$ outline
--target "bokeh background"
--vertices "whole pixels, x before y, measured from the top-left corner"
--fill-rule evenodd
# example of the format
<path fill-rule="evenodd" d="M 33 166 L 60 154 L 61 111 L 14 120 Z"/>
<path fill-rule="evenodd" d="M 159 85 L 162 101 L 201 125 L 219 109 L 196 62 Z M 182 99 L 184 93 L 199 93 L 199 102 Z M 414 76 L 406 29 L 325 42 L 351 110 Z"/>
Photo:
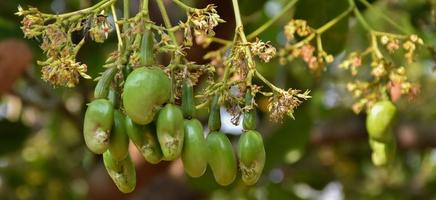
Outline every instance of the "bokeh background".
<path fill-rule="evenodd" d="M 295 113 L 296 119 L 287 119 L 282 123 L 271 123 L 266 112 L 267 99 L 259 97 L 258 129 L 264 136 L 267 158 L 264 173 L 255 187 L 245 187 L 238 178 L 230 187 L 220 187 L 214 182 L 210 170 L 201 178 L 193 179 L 186 176 L 180 161 L 162 162 L 157 165 L 146 164 L 135 148 L 131 148 L 131 153 L 136 165 L 138 185 L 132 194 L 121 194 L 107 175 L 100 156 L 93 155 L 86 149 L 82 136 L 82 125 L 86 103 L 90 101 L 95 83 L 91 80 L 82 80 L 76 88 L 54 88 L 40 79 L 40 68 L 35 62 L 44 58 L 36 40 L 25 40 L 20 29 L 20 18 L 14 15 L 18 5 L 38 7 L 43 12 L 62 13 L 94 5 L 95 0 L 0 0 L 0 199 L 214 199 L 319 199 L 326 200 L 355 199 L 436 199 L 436 96 L 435 49 L 436 39 L 435 10 L 436 0 L 384 0 L 370 1 L 376 10 L 358 6 L 371 24 L 382 31 L 395 32 L 394 28 L 381 18 L 380 12 L 388 15 L 408 31 L 418 34 L 428 44 L 419 50 L 417 62 L 407 66 L 410 79 L 421 84 L 421 94 L 414 100 L 401 99 L 396 104 L 399 110 L 394 126 L 398 149 L 395 165 L 388 169 L 378 168 L 372 165 L 365 126 L 365 114 L 355 115 L 350 108 L 353 100 L 344 85 L 353 78 L 337 66 L 346 51 L 366 47 L 368 35 L 356 22 L 352 16 L 343 20 L 323 36 L 325 49 L 338 58 L 319 76 L 313 76 L 303 62 L 297 60 L 284 66 L 279 65 L 278 58 L 267 64 L 258 63 L 258 67 L 268 79 L 280 86 L 311 90 L 313 98 L 303 104 Z M 277 48 L 284 45 L 283 27 L 291 18 L 302 18 L 308 20 L 311 26 L 318 27 L 336 16 L 347 8 L 347 0 L 300 0 L 300 2 L 269 29 L 259 36 L 264 41 L 270 40 Z M 239 0 L 246 31 L 250 32 L 275 15 L 287 1 L 273 0 Z M 107 55 L 116 48 L 116 35 L 112 34 L 105 44 L 87 42 L 79 53 L 78 60 L 88 65 L 90 75 L 94 77 L 99 73 Z M 217 37 L 228 39 L 233 37 L 234 19 L 230 0 L 215 1 L 209 0 L 186 0 L 186 4 L 201 8 L 210 3 L 216 3 L 219 15 L 228 22 L 216 27 Z M 189 59 L 199 63 L 207 63 L 201 58 L 207 51 L 220 48 L 216 43 L 205 49 L 196 45 L 189 50 Z M 235 142 L 241 129 L 231 126 L 227 113 L 223 110 L 223 128 Z M 185 18 L 185 13 L 168 0 L 167 5 L 173 24 Z M 162 21 L 156 5 L 151 1 L 151 18 L 159 25 Z M 130 10 L 134 13 L 138 8 L 139 0 L 132 0 Z M 205 113 L 199 117 L 204 123 L 208 119 Z"/>

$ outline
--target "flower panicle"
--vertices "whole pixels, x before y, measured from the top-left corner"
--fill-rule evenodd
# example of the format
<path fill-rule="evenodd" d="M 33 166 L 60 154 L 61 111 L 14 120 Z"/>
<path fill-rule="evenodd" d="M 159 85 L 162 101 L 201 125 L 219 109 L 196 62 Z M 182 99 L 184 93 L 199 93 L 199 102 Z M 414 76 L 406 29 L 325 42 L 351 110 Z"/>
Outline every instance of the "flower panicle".
<path fill-rule="evenodd" d="M 272 121 L 277 122 L 281 122 L 286 115 L 292 117 L 290 118 L 295 119 L 294 114 L 293 116 L 295 109 L 304 101 L 302 100 L 307 100 L 311 98 L 310 94 L 309 96 L 310 91 L 308 90 L 302 93 L 301 92 L 300 90 L 290 88 L 287 91 L 282 89 L 281 88 L 279 92 L 276 92 L 270 97 L 268 101 L 269 101 L 268 109 L 270 113 L 270 117 Z"/>

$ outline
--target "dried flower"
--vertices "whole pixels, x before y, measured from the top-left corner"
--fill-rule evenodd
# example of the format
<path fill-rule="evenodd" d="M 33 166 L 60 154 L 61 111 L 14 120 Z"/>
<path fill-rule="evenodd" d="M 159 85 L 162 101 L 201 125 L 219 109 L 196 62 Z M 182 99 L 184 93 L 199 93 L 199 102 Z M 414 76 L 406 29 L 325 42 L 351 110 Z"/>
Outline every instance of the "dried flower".
<path fill-rule="evenodd" d="M 41 48 L 47 56 L 47 60 L 38 63 L 42 68 L 42 79 L 56 86 L 61 86 L 74 87 L 78 82 L 80 76 L 87 79 L 92 78 L 86 74 L 87 66 L 76 61 L 75 58 L 78 51 L 84 43 L 84 38 L 77 44 L 73 42 L 71 33 L 80 31 L 84 31 L 89 28 L 90 34 L 92 39 L 98 42 L 103 42 L 107 37 L 108 32 L 112 29 L 106 18 L 103 14 L 96 14 L 112 4 L 108 4 L 97 8 L 94 14 L 87 12 L 74 12 L 71 14 L 66 14 L 58 15 L 41 13 L 37 8 L 30 8 L 25 10 L 20 6 L 15 14 L 23 17 L 21 29 L 27 38 L 35 38 L 42 39 Z M 88 21 L 91 16 L 93 21 Z M 87 23 L 82 23 L 86 21 Z"/>
<path fill-rule="evenodd" d="M 282 89 L 281 88 L 279 92 L 275 92 L 273 96 L 269 98 L 269 102 L 268 109 L 271 114 L 271 120 L 275 122 L 281 122 L 283 119 L 285 115 L 287 115 L 294 119 L 293 113 L 294 113 L 295 108 L 299 106 L 302 102 L 302 100 L 306 100 L 312 97 L 310 96 L 309 95 L 310 91 L 305 91 L 304 93 L 300 93 L 300 90 L 292 89 L 288 89 L 288 91 L 286 91 Z"/>
<path fill-rule="evenodd" d="M 324 62 L 323 60 L 329 61 L 331 62 L 333 58 L 332 57 L 332 56 L 324 52 L 324 55 L 321 51 L 319 57 L 323 59 L 319 59 L 314 55 L 315 49 L 316 48 L 309 44 L 305 44 L 300 48 L 294 49 L 291 54 L 295 57 L 301 57 L 305 63 L 306 62 L 308 64 L 309 68 L 312 72 L 319 72 L 322 68 L 324 66 Z"/>
<path fill-rule="evenodd" d="M 219 22 L 220 23 L 226 22 L 222 19 L 220 17 L 215 9 L 217 7 L 212 4 L 209 4 L 206 8 L 202 9 L 193 9 L 189 14 L 188 21 L 192 23 L 191 24 L 194 30 L 194 35 L 197 36 L 212 36 L 215 34 L 213 30 L 213 28 L 217 26 Z"/>
<path fill-rule="evenodd" d="M 348 68 L 351 72 L 352 76 L 356 76 L 358 72 L 358 68 L 362 65 L 362 59 L 360 54 L 356 52 L 352 52 L 352 53 L 348 55 L 348 58 L 344 60 L 340 65 L 339 63 L 339 68 L 345 69 L 348 70 Z"/>
<path fill-rule="evenodd" d="M 44 23 L 45 21 L 40 11 L 36 8 L 29 8 L 28 10 L 24 10 L 20 5 L 18 8 L 18 12 L 14 13 L 19 16 L 20 16 L 24 15 L 23 19 L 21 22 L 22 26 L 21 28 L 26 38 L 33 38 L 38 36 L 42 34 L 42 31 L 44 27 Z"/>
<path fill-rule="evenodd" d="M 373 67 L 371 73 L 374 77 L 379 78 L 386 75 L 387 73 L 387 72 L 386 68 L 387 64 L 384 60 L 380 59 L 372 62 L 371 65 Z"/>
<path fill-rule="evenodd" d="M 180 22 L 179 25 L 184 31 L 184 45 L 187 46 L 191 46 L 193 45 L 192 41 L 193 37 L 192 39 L 192 34 L 191 27 L 187 24 L 189 23 L 184 23 Z"/>
<path fill-rule="evenodd" d="M 87 68 L 86 64 L 81 64 L 75 61 L 74 57 L 63 57 L 55 60 L 51 58 L 44 62 L 40 62 L 41 65 L 45 65 L 42 68 L 42 79 L 49 82 L 55 86 L 63 86 L 72 87 L 76 86 L 79 81 L 79 76 L 82 76 L 83 78 L 90 79 L 91 77 L 86 74 Z"/>
<path fill-rule="evenodd" d="M 396 50 L 400 48 L 400 41 L 396 38 L 392 36 L 383 35 L 380 39 L 381 42 L 390 53 L 392 53 Z"/>
<path fill-rule="evenodd" d="M 361 81 L 353 81 L 355 82 L 351 82 L 347 83 L 347 90 L 352 93 L 352 95 L 356 98 L 360 97 L 365 93 L 367 92 L 370 86 L 370 84 L 369 82 Z"/>
<path fill-rule="evenodd" d="M 299 19 L 292 19 L 284 28 L 284 33 L 286 37 L 288 40 L 292 40 L 295 36 L 295 34 L 296 32 L 298 36 L 303 37 L 308 35 L 312 33 L 313 31 L 311 27 L 307 25 L 307 21 Z"/>
<path fill-rule="evenodd" d="M 409 40 L 420 45 L 423 45 L 424 44 L 423 40 L 416 35 L 414 34 L 413 34 L 409 36 Z"/>
<path fill-rule="evenodd" d="M 252 43 L 250 43 L 250 49 L 252 53 L 260 58 L 265 62 L 269 62 L 271 58 L 273 58 L 274 57 L 276 53 L 276 49 L 271 45 L 269 41 L 265 43 L 258 39 L 256 39 L 256 41 Z"/>
<path fill-rule="evenodd" d="M 62 28 L 55 24 L 54 24 L 47 25 L 42 37 L 43 41 L 40 46 L 42 50 L 46 53 L 48 57 L 59 56 L 61 53 L 68 54 L 71 52 L 66 52 L 62 50 L 65 49 L 69 47 L 67 35 L 63 29 L 62 31 Z"/>
<path fill-rule="evenodd" d="M 413 61 L 414 53 L 417 47 L 417 45 L 424 45 L 423 40 L 416 35 L 410 35 L 407 40 L 407 41 L 403 43 L 403 49 L 406 50 L 405 57 L 408 63 L 412 63 Z"/>
<path fill-rule="evenodd" d="M 113 29 L 110 23 L 108 22 L 107 17 L 102 14 L 100 14 L 98 15 L 93 17 L 91 24 L 91 27 L 89 31 L 91 37 L 95 42 L 102 43 L 108 38 L 108 35 Z"/>

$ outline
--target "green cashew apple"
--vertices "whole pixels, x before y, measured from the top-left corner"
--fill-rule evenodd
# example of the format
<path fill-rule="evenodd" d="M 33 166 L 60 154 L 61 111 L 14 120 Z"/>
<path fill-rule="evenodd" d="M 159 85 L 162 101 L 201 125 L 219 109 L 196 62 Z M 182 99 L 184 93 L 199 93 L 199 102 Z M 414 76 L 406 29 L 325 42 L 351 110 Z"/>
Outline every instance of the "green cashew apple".
<path fill-rule="evenodd" d="M 86 144 L 90 151 L 96 154 L 102 154 L 108 149 L 109 145 L 111 131 L 113 123 L 114 111 L 112 103 L 105 99 L 97 99 L 88 104 L 84 119 L 84 139 Z"/>
<path fill-rule="evenodd" d="M 158 115 L 156 126 L 157 132 L 157 136 L 163 155 L 163 160 L 174 160 L 180 157 L 182 151 L 184 139 L 184 122 L 183 115 L 181 109 L 177 106 L 172 104 L 168 104 L 163 108 L 161 109 Z"/>
<path fill-rule="evenodd" d="M 136 123 L 142 125 L 149 124 L 153 119 L 160 106 L 166 102 L 167 102 L 170 97 L 171 91 L 171 84 L 170 80 L 162 70 L 158 68 L 146 68 L 142 67 L 134 70 L 127 78 L 124 85 L 123 95 L 123 104 L 127 115 Z"/>

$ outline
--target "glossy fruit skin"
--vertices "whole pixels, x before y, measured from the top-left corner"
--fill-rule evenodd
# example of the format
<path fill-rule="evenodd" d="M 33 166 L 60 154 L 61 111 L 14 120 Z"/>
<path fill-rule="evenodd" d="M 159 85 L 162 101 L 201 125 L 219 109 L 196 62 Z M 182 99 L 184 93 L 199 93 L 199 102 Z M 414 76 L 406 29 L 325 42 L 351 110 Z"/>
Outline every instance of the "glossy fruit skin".
<path fill-rule="evenodd" d="M 106 151 L 103 155 L 103 159 L 104 165 L 109 175 L 119 190 L 124 193 L 129 193 L 133 191 L 135 189 L 136 185 L 136 172 L 135 167 L 130 157 L 130 155 L 126 156 L 125 160 L 118 161 L 114 159 L 113 158 L 110 152 L 111 151 Z"/>
<path fill-rule="evenodd" d="M 157 136 L 163 155 L 163 160 L 174 160 L 180 157 L 182 151 L 184 139 L 184 122 L 183 115 L 181 110 L 178 106 L 171 104 L 167 104 L 159 113 L 157 120 L 156 126 L 157 130 Z"/>
<path fill-rule="evenodd" d="M 153 35 L 152 31 L 148 30 L 145 30 L 142 36 L 141 42 L 140 53 L 140 61 L 141 65 L 146 66 L 150 66 L 154 64 L 155 62 L 154 54 L 153 49 L 154 44 Z"/>
<path fill-rule="evenodd" d="M 129 139 L 127 133 L 126 134 L 125 119 L 124 114 L 118 110 L 114 110 L 114 122 L 110 139 L 109 150 L 113 159 L 118 161 L 123 160 L 125 159 L 128 154 Z"/>
<path fill-rule="evenodd" d="M 253 108 L 247 112 L 244 112 L 243 115 L 243 128 L 246 130 L 255 130 L 256 128 L 256 110 L 253 104 L 252 103 L 253 98 L 250 90 L 247 90 L 245 98 L 245 105 L 248 106 L 253 106 Z"/>
<path fill-rule="evenodd" d="M 162 153 L 156 136 L 149 127 L 146 127 L 135 124 L 129 117 L 126 117 L 126 130 L 128 135 L 130 139 L 135 145 L 142 155 L 146 161 L 150 163 L 155 164 L 159 163 L 162 159 Z"/>
<path fill-rule="evenodd" d="M 217 95 L 216 94 L 213 98 L 211 103 L 209 116 L 208 123 L 208 127 L 210 131 L 219 131 L 221 127 L 220 109 L 219 100 L 219 96 Z"/>
<path fill-rule="evenodd" d="M 265 151 L 262 137 L 259 132 L 253 130 L 249 130 L 241 135 L 239 140 L 238 147 L 239 166 L 241 170 L 242 174 L 242 179 L 244 183 L 248 185 L 252 185 L 256 183 L 262 173 L 264 167 L 266 154 Z"/>
<path fill-rule="evenodd" d="M 235 180 L 237 171 L 237 165 L 235 156 L 233 151 L 231 142 L 226 136 L 226 135 L 220 132 L 211 132 L 207 137 L 206 142 L 207 140 L 208 154 L 208 163 L 210 166 L 214 176 L 215 180 L 219 185 L 226 186 L 230 184 Z"/>
<path fill-rule="evenodd" d="M 371 154 L 372 161 L 375 166 L 386 166 L 390 164 L 394 160 L 396 147 L 395 142 L 395 141 L 392 137 L 392 139 L 386 142 L 380 142 L 376 140 L 370 139 L 369 138 L 369 143 L 372 150 L 372 156 Z"/>
<path fill-rule="evenodd" d="M 86 144 L 90 151 L 96 154 L 102 154 L 108 149 L 109 145 L 110 136 L 113 123 L 113 118 L 114 110 L 112 104 L 108 100 L 102 99 L 97 99 L 88 104 L 84 119 L 84 139 Z"/>
<path fill-rule="evenodd" d="M 390 126 L 395 116 L 396 112 L 396 108 L 394 104 L 392 104 L 392 102 L 385 100 L 386 101 L 382 101 L 375 103 L 368 113 L 366 123 L 367 130 L 370 138 L 379 141 L 386 141 L 389 137 L 388 135 Z"/>
<path fill-rule="evenodd" d="M 184 141 L 182 155 L 182 160 L 184 167 L 185 171 L 189 176 L 194 177 L 198 177 L 202 176 L 205 172 L 207 167 L 207 145 L 206 140 L 204 136 L 203 127 L 201 123 L 196 119 L 189 120 L 184 120 Z"/>
<path fill-rule="evenodd" d="M 161 105 L 169 100 L 171 92 L 171 84 L 170 80 L 162 70 L 158 68 L 139 68 L 132 71 L 127 78 L 124 85 L 123 100 L 123 104 L 127 115 L 136 123 L 141 125 L 145 125 L 151 122 Z"/>
<path fill-rule="evenodd" d="M 182 90 L 182 105 L 181 105 L 184 116 L 184 117 L 189 119 L 195 115 L 195 105 L 193 91 L 193 87 L 191 81 L 188 79 L 187 79 L 183 81 Z"/>

